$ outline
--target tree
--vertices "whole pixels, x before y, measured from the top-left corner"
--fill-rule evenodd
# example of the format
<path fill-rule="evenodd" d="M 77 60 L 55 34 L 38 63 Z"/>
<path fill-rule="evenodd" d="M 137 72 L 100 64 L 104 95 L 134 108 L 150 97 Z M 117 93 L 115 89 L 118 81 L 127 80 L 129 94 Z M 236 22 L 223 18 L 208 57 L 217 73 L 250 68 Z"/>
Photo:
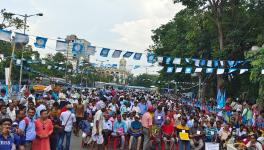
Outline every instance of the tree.
<path fill-rule="evenodd" d="M 139 86 L 148 87 L 148 88 L 154 85 L 156 85 L 156 84 L 158 77 L 157 75 L 142 74 L 138 76 L 133 79 L 131 83 L 128 84 L 134 86 Z"/>
<path fill-rule="evenodd" d="M 247 59 L 248 57 L 251 61 L 252 59 L 251 63 L 252 67 L 250 76 L 250 80 L 254 83 L 258 84 L 259 88 L 258 89 L 258 97 L 257 102 L 259 110 L 264 108 L 264 78 L 262 73 L 261 75 L 261 70 L 263 69 L 264 63 L 264 48 L 262 48 L 257 51 L 250 51 L 246 53 Z"/>
<path fill-rule="evenodd" d="M 249 50 L 254 45 L 259 45 L 264 42 L 263 33 L 263 25 L 260 24 L 264 19 L 262 14 L 264 13 L 263 2 L 259 1 L 237 0 L 174 0 L 174 2 L 180 2 L 187 7 L 175 15 L 173 20 L 153 31 L 154 51 L 157 55 L 164 56 L 168 56 L 166 55 L 182 58 L 201 58 L 205 59 L 244 60 L 244 52 Z M 226 88 L 233 91 L 232 96 L 239 94 L 247 87 L 252 86 L 249 82 L 249 74 L 246 74 L 239 77 L 231 78 L 227 75 L 221 76 L 217 76 L 213 74 L 207 75 L 202 74 L 202 78 L 208 87 L 204 88 L 207 89 Z M 185 80 L 182 74 L 176 74 L 167 75 L 165 72 L 166 67 L 161 73 L 161 77 L 167 78 L 170 80 L 177 77 L 180 80 Z M 181 64 L 184 67 L 189 64 Z M 208 94 L 212 92 L 204 92 Z M 190 76 L 189 76 L 189 78 L 195 78 Z"/>
<path fill-rule="evenodd" d="M 4 29 L 12 27 L 16 27 L 14 28 L 19 29 L 23 27 L 24 26 L 24 22 L 23 20 L 18 18 L 19 17 L 14 17 L 13 13 L 5 11 L 7 10 L 5 9 L 1 9 L 0 12 L 0 18 L 2 18 L 1 24 L 0 25 L 0 29 Z"/>

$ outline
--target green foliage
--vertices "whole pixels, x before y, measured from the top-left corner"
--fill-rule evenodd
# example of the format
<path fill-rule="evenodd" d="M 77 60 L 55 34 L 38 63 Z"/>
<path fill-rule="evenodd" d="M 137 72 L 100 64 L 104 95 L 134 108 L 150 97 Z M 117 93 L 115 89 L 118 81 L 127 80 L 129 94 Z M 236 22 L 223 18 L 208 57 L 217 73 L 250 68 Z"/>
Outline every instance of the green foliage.
<path fill-rule="evenodd" d="M 136 77 L 132 80 L 129 81 L 129 85 L 136 86 L 150 87 L 154 85 L 154 87 L 157 83 L 158 76 L 156 75 L 144 74 L 142 74 Z"/>
<path fill-rule="evenodd" d="M 5 9 L 1 9 L 0 12 L 0 17 L 2 20 L 1 19 L 0 29 L 3 29 L 11 27 L 15 27 L 17 29 L 21 29 L 24 25 L 24 21 L 21 19 L 17 17 L 14 17 L 13 13 L 5 11 L 7 10 Z"/>
<path fill-rule="evenodd" d="M 264 77 L 261 73 L 262 68 L 263 70 L 264 62 L 264 48 L 259 49 L 261 50 L 255 51 L 250 51 L 246 53 L 246 57 L 250 59 L 252 67 L 250 77 L 251 81 L 259 85 L 258 93 L 258 97 L 257 102 L 259 106 L 260 109 L 263 109 L 264 107 Z"/>
<path fill-rule="evenodd" d="M 152 37 L 154 43 L 153 48 L 155 53 L 159 56 L 167 56 L 167 55 L 180 58 L 194 58 L 215 59 L 230 60 L 228 59 L 239 60 L 244 60 L 245 58 L 244 53 L 250 49 L 254 45 L 262 45 L 264 42 L 264 28 L 263 24 L 264 18 L 264 8 L 263 1 L 245 0 L 226 0 L 173 0 L 174 3 L 181 2 L 186 8 L 177 13 L 171 21 L 164 25 L 153 31 L 154 35 Z M 257 97 L 256 90 L 252 91 L 250 87 L 258 88 L 258 85 L 250 82 L 249 74 L 243 75 L 234 75 L 234 79 L 224 75 L 223 77 L 224 81 L 223 82 L 231 96 L 237 97 L 242 93 L 247 93 L 253 97 Z M 170 81 L 176 79 L 180 81 L 197 80 L 197 77 L 191 77 L 190 75 L 182 74 L 166 74 L 165 69 L 161 71 L 159 78 L 169 82 Z M 208 76 L 203 74 L 202 78 L 207 84 L 205 89 L 216 91 L 217 77 L 219 76 L 213 75 Z M 221 26 L 223 38 L 223 49 L 220 50 L 219 24 Z M 251 75 L 251 78 L 259 79 L 255 75 Z M 180 66 L 186 67 L 186 63 Z M 207 91 L 206 94 L 213 92 Z"/>

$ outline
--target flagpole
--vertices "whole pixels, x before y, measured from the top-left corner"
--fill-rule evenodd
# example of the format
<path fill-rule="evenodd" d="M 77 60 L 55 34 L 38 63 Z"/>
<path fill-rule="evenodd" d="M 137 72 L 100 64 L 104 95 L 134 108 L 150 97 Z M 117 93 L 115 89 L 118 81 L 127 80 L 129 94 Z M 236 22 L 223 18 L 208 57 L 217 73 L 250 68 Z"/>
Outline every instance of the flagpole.
<path fill-rule="evenodd" d="M 23 85 L 21 85 L 22 81 L 23 65 L 23 57 L 25 56 L 23 56 L 25 48 L 25 45 L 23 45 L 21 59 L 20 71 L 19 82 L 19 92 L 21 90 L 21 86 Z M 23 34 L 25 35 L 26 30 L 27 18 L 28 17 L 26 13 L 24 16 L 24 25 Z"/>
<path fill-rule="evenodd" d="M 25 34 L 27 26 L 27 18 L 34 16 L 44 16 L 42 15 L 44 14 L 40 13 L 29 15 L 26 14 L 24 15 L 11 13 L 10 15 L 13 15 L 11 16 L 16 15 L 24 18 L 24 32 L 23 32 L 25 36 Z M 22 50 L 21 61 L 20 70 L 19 85 L 19 92 L 21 88 L 22 75 L 23 71 L 23 56 L 24 58 L 23 53 L 25 49 L 25 46 L 23 46 Z"/>
<path fill-rule="evenodd" d="M 12 37 L 12 42 L 11 43 L 13 44 L 11 57 L 9 69 L 9 75 L 8 79 L 9 77 L 8 82 L 8 91 L 10 97 L 11 95 L 12 84 L 11 86 L 12 83 L 11 80 L 12 76 L 11 75 L 12 71 L 12 67 L 14 55 L 14 53 L 16 45 L 14 40 L 16 40 L 14 38 L 16 37 Z"/>

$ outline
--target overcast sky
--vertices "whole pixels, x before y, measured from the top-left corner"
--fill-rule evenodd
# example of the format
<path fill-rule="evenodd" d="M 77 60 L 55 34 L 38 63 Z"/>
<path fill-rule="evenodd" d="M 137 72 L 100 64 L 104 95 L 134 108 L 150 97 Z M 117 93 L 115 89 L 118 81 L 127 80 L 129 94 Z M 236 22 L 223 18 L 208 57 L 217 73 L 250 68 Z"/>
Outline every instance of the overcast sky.
<path fill-rule="evenodd" d="M 4 8 L 11 12 L 21 14 L 32 14 L 41 12 L 45 15 L 42 17 L 33 17 L 28 19 L 28 24 L 30 27 L 27 32 L 28 34 L 42 36 L 55 39 L 59 37 L 64 38 L 70 34 L 75 34 L 80 38 L 86 39 L 92 43 L 92 45 L 114 49 L 127 50 L 138 52 L 144 52 L 152 43 L 151 37 L 152 33 L 151 30 L 158 28 L 160 25 L 165 24 L 173 18 L 175 14 L 184 7 L 180 4 L 173 5 L 172 0 L 0 0 L 1 8 Z M 46 55 L 48 53 L 55 53 L 55 40 L 48 40 L 48 44 L 46 49 L 37 49 L 42 56 Z M 128 66 L 133 65 L 150 66 L 146 61 L 145 55 L 140 61 L 133 61 L 132 59 L 128 59 Z M 99 56 L 100 49 L 97 49 L 97 54 L 90 59 L 94 63 L 96 59 L 103 60 L 109 59 L 111 63 L 115 63 L 119 61 L 119 59 L 104 58 Z M 146 68 L 140 68 L 131 72 L 138 74 L 143 72 Z M 157 66 L 147 70 L 158 70 Z M 34 38 L 31 38 L 30 44 L 34 42 Z"/>

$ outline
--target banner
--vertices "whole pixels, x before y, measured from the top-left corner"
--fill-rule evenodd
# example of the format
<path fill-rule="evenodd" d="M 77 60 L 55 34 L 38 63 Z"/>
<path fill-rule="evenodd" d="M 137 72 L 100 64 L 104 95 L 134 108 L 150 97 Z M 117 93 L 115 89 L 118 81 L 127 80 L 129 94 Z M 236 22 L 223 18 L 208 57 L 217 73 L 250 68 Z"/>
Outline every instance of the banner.
<path fill-rule="evenodd" d="M 121 50 L 115 50 L 112 55 L 112 58 L 119 58 L 122 52 Z"/>
<path fill-rule="evenodd" d="M 96 47 L 94 46 L 88 46 L 86 50 L 86 53 L 84 54 L 89 55 L 95 55 L 96 51 Z"/>
<path fill-rule="evenodd" d="M 173 58 L 171 57 L 166 57 L 165 62 L 167 65 L 171 64 L 173 60 Z"/>
<path fill-rule="evenodd" d="M 249 70 L 247 69 L 240 69 L 240 74 L 243 74 Z"/>
<path fill-rule="evenodd" d="M 38 48 L 45 48 L 46 47 L 46 43 L 48 39 L 46 38 L 37 36 L 36 39 L 35 43 L 34 44 L 35 47 Z"/>
<path fill-rule="evenodd" d="M 237 69 L 234 68 L 230 68 L 228 73 L 232 73 L 236 71 Z"/>
<path fill-rule="evenodd" d="M 177 67 L 175 72 L 178 73 L 182 72 L 183 67 L 182 69 L 182 67 Z"/>
<path fill-rule="evenodd" d="M 83 43 L 73 43 L 72 49 L 72 53 L 75 54 L 79 54 L 83 52 L 84 47 Z"/>
<path fill-rule="evenodd" d="M 100 51 L 100 56 L 103 57 L 107 57 L 109 53 L 110 49 L 106 48 L 102 48 L 101 53 Z"/>
<path fill-rule="evenodd" d="M 14 38 L 15 43 L 20 43 L 27 44 L 29 41 L 29 36 L 25 34 L 19 33 L 16 32 L 15 35 L 15 40 Z"/>
<path fill-rule="evenodd" d="M 214 69 L 212 68 L 206 68 L 206 73 L 209 74 L 213 73 Z"/>
<path fill-rule="evenodd" d="M 207 62 L 207 66 L 210 67 L 212 67 L 212 60 L 208 60 Z"/>
<path fill-rule="evenodd" d="M 132 52 L 126 52 L 123 56 L 123 58 L 128 58 L 134 53 Z"/>
<path fill-rule="evenodd" d="M 192 68 L 190 67 L 186 67 L 185 70 L 186 75 L 187 74 L 191 74 L 192 72 Z"/>
<path fill-rule="evenodd" d="M 174 68 L 175 67 L 167 67 L 167 73 L 172 73 Z"/>
<path fill-rule="evenodd" d="M 181 58 L 176 58 L 173 60 L 173 64 L 178 65 L 182 64 L 181 63 Z"/>
<path fill-rule="evenodd" d="M 56 45 L 56 51 L 66 51 L 67 49 L 68 44 L 64 41 L 61 41 L 57 40 Z"/>
<path fill-rule="evenodd" d="M 201 73 L 202 72 L 202 68 L 196 68 L 195 71 L 195 73 Z"/>
<path fill-rule="evenodd" d="M 0 28 L 0 40 L 8 42 L 12 41 L 11 40 L 11 36 L 12 32 L 11 31 L 1 30 Z"/>
<path fill-rule="evenodd" d="M 140 60 L 142 55 L 142 53 L 135 53 L 133 59 L 136 60 Z"/>
<path fill-rule="evenodd" d="M 5 84 L 8 85 L 9 83 L 9 82 L 10 78 L 9 80 L 10 74 L 10 68 L 5 68 Z"/>
<path fill-rule="evenodd" d="M 217 74 L 219 75 L 224 73 L 225 71 L 225 69 L 217 69 Z"/>
<path fill-rule="evenodd" d="M 147 62 L 150 63 L 155 63 L 155 58 L 156 58 L 154 53 L 147 53 Z"/>

